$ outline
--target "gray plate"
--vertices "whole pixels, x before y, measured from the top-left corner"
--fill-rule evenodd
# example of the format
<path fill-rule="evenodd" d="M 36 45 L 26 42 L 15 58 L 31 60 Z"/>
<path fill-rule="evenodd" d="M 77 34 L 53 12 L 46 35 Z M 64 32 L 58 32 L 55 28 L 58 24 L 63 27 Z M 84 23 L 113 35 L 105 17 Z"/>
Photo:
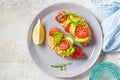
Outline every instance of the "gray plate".
<path fill-rule="evenodd" d="M 68 78 L 80 75 L 81 74 L 88 70 L 95 62 L 98 58 L 100 54 L 101 50 L 102 42 L 102 35 L 100 26 L 97 20 L 88 10 L 81 6 L 77 4 L 72 3 L 68 3 L 66 2 L 64 3 L 59 3 L 51 5 L 42 10 L 36 17 L 33 21 L 30 27 L 27 39 L 28 47 L 30 54 L 35 63 L 37 64 L 40 69 L 49 74 L 56 77 L 64 78 Z M 32 32 L 35 25 L 39 17 L 40 19 L 41 17 L 42 23 L 45 29 L 45 33 L 47 33 L 48 29 L 55 26 L 64 31 L 64 30 L 55 20 L 55 15 L 60 11 L 66 11 L 69 10 L 76 13 L 80 16 L 84 18 L 87 22 L 89 25 L 92 32 L 92 38 L 91 45 L 87 47 L 84 47 L 79 44 L 76 43 L 79 47 L 83 49 L 84 53 L 84 55 L 79 59 L 68 59 L 62 58 L 56 55 L 48 46 L 46 42 L 46 38 L 45 36 L 45 40 L 43 44 L 38 46 L 33 44 L 32 39 Z M 73 64 L 67 67 L 65 71 L 61 71 L 57 69 L 51 68 L 50 65 L 52 64 L 61 63 L 65 63 L 67 62 L 72 62 Z M 70 35 L 68 34 L 66 33 L 66 35 Z"/>

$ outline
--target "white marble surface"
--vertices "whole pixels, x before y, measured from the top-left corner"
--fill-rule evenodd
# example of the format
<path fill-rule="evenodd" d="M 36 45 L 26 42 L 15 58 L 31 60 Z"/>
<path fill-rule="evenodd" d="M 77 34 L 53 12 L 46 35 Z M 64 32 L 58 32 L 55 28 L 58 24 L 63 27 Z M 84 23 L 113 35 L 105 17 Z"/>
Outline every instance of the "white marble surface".
<path fill-rule="evenodd" d="M 34 18 L 40 11 L 43 8 L 47 5 L 52 4 L 50 3 L 60 2 L 60 0 L 0 0 L 0 80 L 67 80 L 65 79 L 61 79 L 50 76 L 41 71 L 33 62 L 29 54 L 27 47 L 27 35 L 29 27 L 31 23 Z M 111 54 L 109 53 L 102 53 L 102 54 L 96 63 L 103 61 L 107 61 L 112 62 L 118 65 L 117 57 L 120 56 L 120 53 Z M 91 3 L 90 0 L 71 0 L 72 2 L 77 3 L 85 7 L 91 11 L 92 13 L 96 15 L 94 8 Z M 74 78 L 68 79 L 71 80 L 88 80 L 90 70 L 85 73 L 84 74 Z M 63 0 L 66 1 L 71 1 L 69 0 Z"/>

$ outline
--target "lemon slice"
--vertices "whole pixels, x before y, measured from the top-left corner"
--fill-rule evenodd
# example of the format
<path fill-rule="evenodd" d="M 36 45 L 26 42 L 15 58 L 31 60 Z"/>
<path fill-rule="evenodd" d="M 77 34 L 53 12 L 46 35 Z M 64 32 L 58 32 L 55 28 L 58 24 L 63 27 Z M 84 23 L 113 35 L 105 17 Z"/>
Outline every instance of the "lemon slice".
<path fill-rule="evenodd" d="M 40 19 L 38 19 L 37 23 L 34 28 L 33 32 L 32 37 L 34 44 L 38 44 L 36 45 L 41 44 L 42 44 L 44 40 L 44 29 L 41 23 Z"/>

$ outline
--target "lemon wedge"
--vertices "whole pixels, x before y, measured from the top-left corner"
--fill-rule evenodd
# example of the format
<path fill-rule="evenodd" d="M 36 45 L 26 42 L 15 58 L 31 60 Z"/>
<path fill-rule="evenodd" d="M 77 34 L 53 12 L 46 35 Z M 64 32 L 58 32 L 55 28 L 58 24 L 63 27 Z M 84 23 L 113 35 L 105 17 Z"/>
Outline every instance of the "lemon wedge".
<path fill-rule="evenodd" d="M 38 44 L 36 45 L 41 44 L 42 44 L 44 40 L 44 29 L 42 23 L 41 25 L 41 21 L 42 20 L 38 19 L 37 23 L 34 28 L 33 32 L 32 37 L 34 44 Z"/>

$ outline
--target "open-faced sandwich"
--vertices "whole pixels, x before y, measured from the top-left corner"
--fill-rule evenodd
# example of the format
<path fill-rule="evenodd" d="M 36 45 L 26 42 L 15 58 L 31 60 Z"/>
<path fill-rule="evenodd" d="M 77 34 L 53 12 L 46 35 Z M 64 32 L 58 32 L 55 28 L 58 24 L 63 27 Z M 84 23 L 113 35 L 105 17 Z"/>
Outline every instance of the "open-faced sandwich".
<path fill-rule="evenodd" d="M 47 42 L 50 48 L 58 55 L 65 58 L 80 58 L 82 56 L 83 52 L 83 51 L 74 44 L 72 38 L 68 36 L 67 36 L 61 31 L 57 28 L 55 27 L 51 27 L 53 28 L 50 28 L 47 34 Z"/>
<path fill-rule="evenodd" d="M 60 13 L 59 11 L 55 18 L 57 22 L 63 26 L 65 30 L 65 31 L 69 33 L 75 37 L 75 42 L 79 42 L 80 43 L 84 46 L 88 46 L 90 44 L 91 38 L 91 32 L 88 25 L 85 20 L 81 17 L 77 15 L 76 14 L 69 11 L 68 12 L 62 11 Z"/>

